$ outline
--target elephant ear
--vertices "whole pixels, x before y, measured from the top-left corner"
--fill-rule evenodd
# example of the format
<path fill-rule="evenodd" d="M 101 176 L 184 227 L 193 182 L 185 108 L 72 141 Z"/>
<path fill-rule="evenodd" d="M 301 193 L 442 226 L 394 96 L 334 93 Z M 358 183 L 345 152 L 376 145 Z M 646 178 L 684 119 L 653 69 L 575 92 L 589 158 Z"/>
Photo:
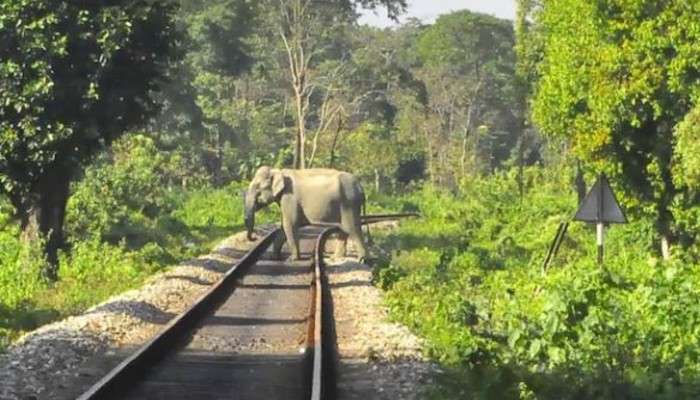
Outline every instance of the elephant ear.
<path fill-rule="evenodd" d="M 281 194 L 285 187 L 285 180 L 283 175 L 281 171 L 274 171 L 272 174 L 272 184 L 271 188 L 272 190 L 273 196 L 277 197 Z"/>

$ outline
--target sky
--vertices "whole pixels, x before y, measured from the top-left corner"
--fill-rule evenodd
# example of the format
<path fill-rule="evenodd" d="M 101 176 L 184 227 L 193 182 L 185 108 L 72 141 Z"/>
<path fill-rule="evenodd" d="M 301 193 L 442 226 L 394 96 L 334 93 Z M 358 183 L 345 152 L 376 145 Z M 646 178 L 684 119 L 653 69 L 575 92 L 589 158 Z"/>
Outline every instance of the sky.
<path fill-rule="evenodd" d="M 474 11 L 492 15 L 501 18 L 510 19 L 514 19 L 515 13 L 515 0 L 408 0 L 409 6 L 407 11 L 401 18 L 402 21 L 409 17 L 415 17 L 429 23 L 433 22 L 439 15 L 462 9 L 468 9 Z M 360 19 L 360 23 L 381 27 L 394 26 L 394 23 L 386 17 L 386 10 L 380 9 L 376 14 L 371 11 L 365 11 Z"/>

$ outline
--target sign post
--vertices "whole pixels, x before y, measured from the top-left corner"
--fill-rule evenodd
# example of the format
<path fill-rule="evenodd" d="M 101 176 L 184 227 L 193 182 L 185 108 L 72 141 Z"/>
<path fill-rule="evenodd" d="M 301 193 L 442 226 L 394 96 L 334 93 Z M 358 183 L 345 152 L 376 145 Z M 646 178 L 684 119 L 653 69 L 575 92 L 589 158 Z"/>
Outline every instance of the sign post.
<path fill-rule="evenodd" d="M 602 266 L 604 254 L 604 242 L 605 224 L 616 223 L 625 224 L 627 220 L 620 206 L 605 174 L 600 174 L 597 180 L 582 202 L 574 217 L 574 220 L 592 223 L 596 223 L 597 258 L 598 264 Z"/>
<path fill-rule="evenodd" d="M 602 265 L 604 253 L 604 224 L 601 222 L 596 223 L 597 243 L 597 255 L 598 265 Z"/>

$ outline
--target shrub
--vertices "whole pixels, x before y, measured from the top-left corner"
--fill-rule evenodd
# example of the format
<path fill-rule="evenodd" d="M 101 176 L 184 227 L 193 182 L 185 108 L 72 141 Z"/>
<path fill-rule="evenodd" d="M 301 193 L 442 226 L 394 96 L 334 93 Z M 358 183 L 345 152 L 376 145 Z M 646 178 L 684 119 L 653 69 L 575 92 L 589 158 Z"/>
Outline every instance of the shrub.
<path fill-rule="evenodd" d="M 54 284 L 45 283 L 39 276 L 43 261 L 38 242 L 27 247 L 21 243 L 16 222 L 10 219 L 7 206 L 0 200 L 0 263 L 0 350 L 23 332 L 60 317 L 80 312 L 114 294 L 137 285 L 154 272 L 178 261 L 199 255 L 207 251 L 214 242 L 241 229 L 243 220 L 241 192 L 244 187 L 240 182 L 220 188 L 211 187 L 196 176 L 186 184 L 181 168 L 184 159 L 179 152 L 162 151 L 152 138 L 137 134 L 125 135 L 115 143 L 110 154 L 101 158 L 85 171 L 83 179 L 73 185 L 66 216 L 66 230 L 70 243 L 60 256 L 59 281 Z M 262 212 L 258 222 L 278 221 L 278 211 L 274 209 Z"/>
<path fill-rule="evenodd" d="M 378 272 L 378 283 L 387 290 L 386 301 L 392 315 L 428 340 L 427 351 L 450 371 L 432 393 L 435 398 L 515 398 L 536 396 L 543 399 L 634 398 L 696 398 L 700 388 L 700 332 L 697 327 L 700 322 L 700 271 L 694 258 L 685 255 L 662 265 L 651 251 L 654 227 L 650 219 L 639 217 L 626 226 L 616 226 L 608 232 L 605 268 L 596 265 L 595 232 L 582 223 L 572 223 L 561 251 L 545 274 L 540 266 L 559 222 L 569 219 L 577 207 L 573 191 L 567 191 L 566 173 L 553 176 L 546 170 L 527 169 L 528 189 L 521 200 L 511 172 L 463 182 L 458 194 L 445 193 L 428 186 L 401 199 L 418 205 L 424 219 L 404 221 L 400 229 L 379 239 L 393 255 Z"/>

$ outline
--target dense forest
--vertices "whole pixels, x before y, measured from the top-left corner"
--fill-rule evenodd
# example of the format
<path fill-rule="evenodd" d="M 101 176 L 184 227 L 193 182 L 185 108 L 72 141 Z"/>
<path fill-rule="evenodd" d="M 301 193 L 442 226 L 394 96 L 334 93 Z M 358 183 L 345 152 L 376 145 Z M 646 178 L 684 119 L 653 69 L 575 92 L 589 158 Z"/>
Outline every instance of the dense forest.
<path fill-rule="evenodd" d="M 361 9 L 372 9 L 397 19 L 406 9 L 405 0 L 261 0 L 58 2 L 48 0 L 0 0 L 0 349 L 36 326 L 81 311 L 175 263 L 207 251 L 213 243 L 243 228 L 243 205 L 240 193 L 260 165 L 294 168 L 327 167 L 350 171 L 362 179 L 372 212 L 420 211 L 422 219 L 403 222 L 398 230 L 378 233 L 374 272 L 393 317 L 426 339 L 427 353 L 447 371 L 425 395 L 437 399 L 476 398 L 554 399 L 623 398 L 696 398 L 700 392 L 700 250 L 694 238 L 700 234 L 700 104 L 700 9 L 694 2 L 637 0 L 626 1 L 518 0 L 515 22 L 465 10 L 444 14 L 431 24 L 411 19 L 394 28 L 381 29 L 358 24 Z M 609 229 L 605 264 L 596 264 L 595 230 L 582 223 L 572 223 L 561 249 L 547 268 L 542 263 L 559 224 L 570 220 L 597 174 L 608 176 L 631 223 Z M 262 220 L 277 221 L 276 210 L 269 210 Z"/>

